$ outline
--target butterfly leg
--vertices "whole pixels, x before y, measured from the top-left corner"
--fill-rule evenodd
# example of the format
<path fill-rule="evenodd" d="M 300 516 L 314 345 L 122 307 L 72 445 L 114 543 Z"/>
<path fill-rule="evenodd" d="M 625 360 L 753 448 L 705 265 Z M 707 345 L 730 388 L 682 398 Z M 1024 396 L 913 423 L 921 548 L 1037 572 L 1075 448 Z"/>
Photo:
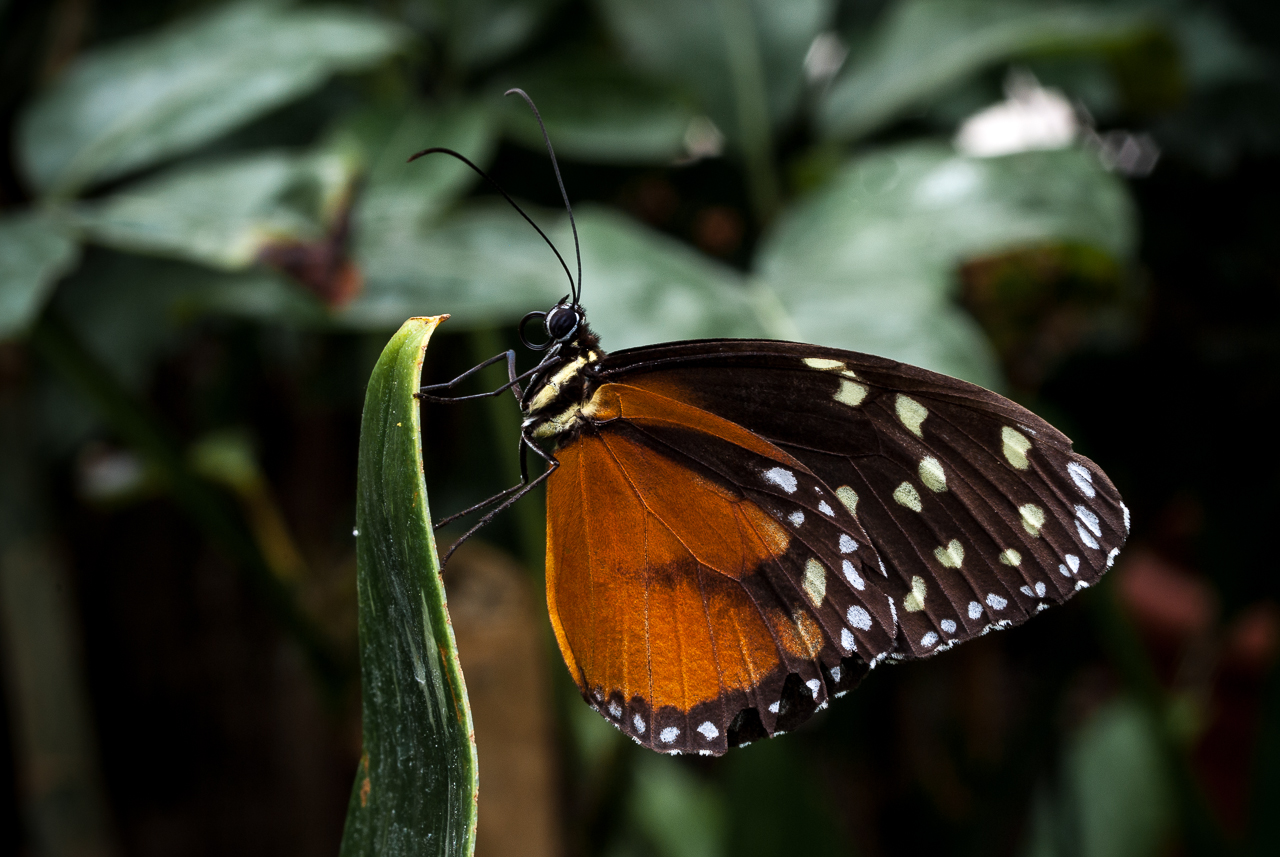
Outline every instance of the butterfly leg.
<path fill-rule="evenodd" d="M 443 403 L 465 401 L 496 396 L 510 389 L 518 402 L 521 398 L 522 394 L 519 382 L 541 369 L 543 364 L 538 365 L 524 373 L 517 375 L 515 364 L 515 350 L 510 349 L 475 366 L 448 382 L 423 386 L 414 396 L 420 400 Z M 509 382 L 492 391 L 455 397 L 432 395 L 432 391 L 450 389 L 480 371 L 505 359 L 507 363 Z"/>
<path fill-rule="evenodd" d="M 500 501 L 499 505 L 489 511 L 473 526 L 454 542 L 440 564 L 446 564 L 454 551 L 463 543 L 500 513 L 508 508 L 548 478 L 559 466 L 559 462 L 522 436 L 520 457 L 522 476 L 522 482 L 464 511 L 443 519 L 433 526 L 436 529 L 462 516 Z M 528 477 L 525 451 L 531 449 L 548 463 L 547 470 L 530 481 Z"/>

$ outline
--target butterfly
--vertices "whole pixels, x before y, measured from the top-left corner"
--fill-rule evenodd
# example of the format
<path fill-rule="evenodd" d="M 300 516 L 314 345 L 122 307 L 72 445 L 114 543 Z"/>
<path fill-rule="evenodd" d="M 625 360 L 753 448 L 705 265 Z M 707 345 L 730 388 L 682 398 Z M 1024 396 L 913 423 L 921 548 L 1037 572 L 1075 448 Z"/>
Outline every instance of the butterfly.
<path fill-rule="evenodd" d="M 654 751 L 713 755 L 791 730 L 855 686 L 880 663 L 928 657 L 993 630 L 1011 627 L 1091 586 L 1112 566 L 1129 532 L 1129 511 L 1107 475 L 1054 427 L 1017 403 L 968 382 L 884 358 L 817 345 L 769 340 L 715 339 L 673 342 L 607 353 L 589 327 L 580 298 L 581 262 L 572 291 L 546 312 L 530 313 L 519 325 L 523 344 L 546 353 L 536 367 L 517 376 L 513 351 L 498 356 L 450 382 L 422 388 L 426 399 L 505 356 L 511 382 L 486 396 L 511 389 L 521 406 L 521 484 L 461 514 L 496 504 L 478 526 L 543 481 L 547 499 L 546 589 L 550 617 L 560 652 L 585 701 L 625 734 Z M 523 452 L 543 457 L 547 470 L 530 480 Z M 530 341 L 526 326 L 541 323 L 546 340 Z"/>

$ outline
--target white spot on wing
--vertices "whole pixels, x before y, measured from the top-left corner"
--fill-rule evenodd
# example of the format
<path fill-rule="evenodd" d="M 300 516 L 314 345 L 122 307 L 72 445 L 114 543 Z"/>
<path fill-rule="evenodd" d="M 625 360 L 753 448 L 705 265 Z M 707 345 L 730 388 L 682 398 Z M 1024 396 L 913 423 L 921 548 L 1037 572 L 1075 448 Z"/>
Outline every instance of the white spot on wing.
<path fill-rule="evenodd" d="M 839 538 L 839 549 L 842 554 L 852 553 L 857 550 L 857 543 L 853 538 L 846 534 L 842 533 Z"/>
<path fill-rule="evenodd" d="M 836 401 L 851 407 L 857 407 L 864 401 L 868 392 L 868 388 L 861 384 L 842 378 L 840 382 L 840 387 L 833 396 Z"/>
<path fill-rule="evenodd" d="M 780 701 L 775 701 L 768 706 L 770 712 L 774 714 L 778 714 L 780 710 Z"/>
<path fill-rule="evenodd" d="M 837 666 L 831 668 L 830 672 L 832 679 L 833 683 L 839 683 L 842 673 L 841 668 L 838 664 Z"/>
<path fill-rule="evenodd" d="M 1108 554 L 1106 565 L 1108 569 L 1112 567 L 1120 551 L 1119 548 L 1113 548 Z"/>
<path fill-rule="evenodd" d="M 938 641 L 938 636 L 934 631 L 929 631 L 921 638 L 921 644 L 926 647 L 933 647 Z"/>
<path fill-rule="evenodd" d="M 1031 536 L 1038 537 L 1046 519 L 1044 509 L 1034 504 L 1026 504 L 1019 507 L 1019 512 L 1022 518 L 1024 528 Z"/>
<path fill-rule="evenodd" d="M 1095 537 L 1091 533 L 1087 531 L 1084 523 L 1079 520 L 1076 521 L 1077 530 L 1082 542 L 1088 547 L 1094 549 L 1099 549 L 1099 543 Z"/>
<path fill-rule="evenodd" d="M 1027 451 L 1031 448 L 1031 443 L 1027 438 L 1011 427 L 1006 426 L 1001 429 L 1002 450 L 1005 458 L 1015 469 L 1024 470 L 1028 468 Z"/>
<path fill-rule="evenodd" d="M 846 559 L 842 563 L 842 569 L 845 576 L 854 588 L 861 591 L 865 588 L 865 581 L 863 580 L 852 562 Z"/>
<path fill-rule="evenodd" d="M 1070 569 L 1073 574 L 1078 572 L 1080 562 L 1079 557 L 1073 554 L 1066 554 L 1065 560 Z"/>
<path fill-rule="evenodd" d="M 871 627 L 871 618 L 868 612 L 862 606 L 854 605 L 847 610 L 846 619 L 849 625 L 860 630 L 868 631 Z"/>
<path fill-rule="evenodd" d="M 918 470 L 919 475 L 924 485 L 936 493 L 947 491 L 946 475 L 940 462 L 934 456 L 925 456 L 920 463 Z"/>
<path fill-rule="evenodd" d="M 892 620 L 895 631 L 898 625 L 897 609 L 892 597 L 889 595 L 888 600 Z"/>
<path fill-rule="evenodd" d="M 1093 511 L 1084 506 L 1079 505 L 1075 507 L 1076 515 L 1085 525 L 1095 537 L 1101 537 L 1101 532 L 1098 516 Z"/>
<path fill-rule="evenodd" d="M 640 714 L 636 713 L 633 717 L 633 723 L 638 734 L 642 734 L 645 733 L 646 725 Z"/>
<path fill-rule="evenodd" d="M 856 647 L 856 640 L 853 634 L 846 628 L 841 628 L 841 644 L 845 651 L 850 652 L 854 651 Z"/>
<path fill-rule="evenodd" d="M 1130 512 L 1127 506 L 1123 503 L 1120 504 L 1123 514 L 1123 519 L 1126 535 L 1128 535 L 1130 528 Z"/>
<path fill-rule="evenodd" d="M 903 394 L 898 394 L 895 399 L 895 408 L 898 418 L 906 428 L 918 437 L 923 437 L 922 425 L 928 414 L 928 410 L 920 403 Z"/>
<path fill-rule="evenodd" d="M 716 726 L 709 721 L 705 721 L 701 725 L 697 727 L 697 731 L 703 735 L 709 741 L 714 739 L 719 736 L 719 731 Z"/>
<path fill-rule="evenodd" d="M 1036 582 L 1034 587 L 1036 594 L 1036 596 L 1041 598 L 1045 597 L 1047 589 L 1045 582 Z"/>
<path fill-rule="evenodd" d="M 893 499 L 899 504 L 916 512 L 920 512 L 922 508 L 921 500 L 917 491 L 910 483 L 904 481 L 893 491 Z"/>
<path fill-rule="evenodd" d="M 819 511 L 828 516 L 834 516 L 834 511 L 830 505 L 824 501 L 820 501 L 819 506 Z"/>
<path fill-rule="evenodd" d="M 842 361 L 833 359 L 812 357 L 803 359 L 803 363 L 810 368 L 821 371 L 842 370 L 846 368 Z"/>
<path fill-rule="evenodd" d="M 1033 597 L 1033 592 L 1030 586 L 1025 585 L 1020 588 L 1020 592 L 1029 597 Z"/>
<path fill-rule="evenodd" d="M 1021 564 L 1022 558 L 1018 551 L 1011 548 L 1003 551 L 1000 555 L 999 559 L 1002 564 L 1015 567 Z"/>
<path fill-rule="evenodd" d="M 972 621 L 977 619 L 981 616 L 982 608 L 978 601 L 971 601 L 968 606 L 968 616 Z"/>
<path fill-rule="evenodd" d="M 986 598 L 986 603 L 992 608 L 996 610 L 1001 610 L 1005 608 L 1008 603 L 1006 599 L 994 593 L 990 593 Z"/>
<path fill-rule="evenodd" d="M 820 562 L 811 558 L 806 563 L 802 585 L 807 595 L 816 606 L 821 606 L 825 596 L 826 586 L 826 569 Z"/>
<path fill-rule="evenodd" d="M 954 634 L 957 629 L 957 625 L 956 622 L 950 619 L 945 619 L 941 621 L 940 625 L 943 631 L 948 634 Z"/>
<path fill-rule="evenodd" d="M 794 473 L 784 468 L 779 467 L 775 467 L 766 471 L 762 474 L 765 480 L 782 488 L 788 493 L 795 493 L 798 483 Z"/>
<path fill-rule="evenodd" d="M 922 576 L 913 576 L 911 582 L 911 592 L 906 595 L 903 600 L 904 609 L 908 612 L 919 612 L 923 610 L 925 605 L 926 591 L 926 584 Z"/>
<path fill-rule="evenodd" d="M 965 552 L 961 543 L 957 539 L 952 539 L 947 545 L 936 548 L 934 552 L 935 557 L 944 567 L 957 569 L 961 567 L 965 556 Z"/>
<path fill-rule="evenodd" d="M 1068 569 L 1064 564 L 1060 564 L 1058 567 L 1059 572 L 1065 577 L 1070 577 L 1071 573 Z"/>
<path fill-rule="evenodd" d="M 1096 491 L 1092 483 L 1092 473 L 1085 467 L 1077 462 L 1068 462 L 1067 468 L 1068 472 L 1079 491 L 1087 497 L 1091 499 L 1095 497 Z"/>
<path fill-rule="evenodd" d="M 677 727 L 670 726 L 663 729 L 659 734 L 659 739 L 664 743 L 671 744 L 678 738 L 680 731 Z"/>
<path fill-rule="evenodd" d="M 818 679 L 811 679 L 806 682 L 806 685 L 811 692 L 813 698 L 816 700 L 818 696 L 821 686 L 821 681 Z"/>
<path fill-rule="evenodd" d="M 623 712 L 621 706 L 615 701 L 611 701 L 608 706 L 609 713 L 616 719 L 620 718 Z"/>
<path fill-rule="evenodd" d="M 792 512 L 787 516 L 789 521 L 793 526 L 798 527 L 802 525 L 805 520 L 805 514 L 801 511 L 797 510 Z"/>

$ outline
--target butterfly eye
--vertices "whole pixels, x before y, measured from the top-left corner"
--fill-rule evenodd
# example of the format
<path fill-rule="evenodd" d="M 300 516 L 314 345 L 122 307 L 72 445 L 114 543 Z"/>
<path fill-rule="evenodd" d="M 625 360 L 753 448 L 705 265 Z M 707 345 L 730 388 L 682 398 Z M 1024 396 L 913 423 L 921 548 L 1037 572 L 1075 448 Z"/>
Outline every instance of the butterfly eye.
<path fill-rule="evenodd" d="M 581 318 L 577 309 L 571 306 L 559 305 L 551 310 L 546 317 L 545 324 L 548 335 L 555 341 L 565 341 L 576 331 L 579 325 Z"/>

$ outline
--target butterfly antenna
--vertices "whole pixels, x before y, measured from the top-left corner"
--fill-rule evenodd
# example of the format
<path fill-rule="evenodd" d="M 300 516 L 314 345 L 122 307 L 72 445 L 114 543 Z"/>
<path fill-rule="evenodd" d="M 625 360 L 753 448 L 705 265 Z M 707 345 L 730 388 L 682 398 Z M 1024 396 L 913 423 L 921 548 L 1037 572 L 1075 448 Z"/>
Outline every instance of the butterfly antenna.
<path fill-rule="evenodd" d="M 465 156 L 454 150 L 444 147 L 431 147 L 418 152 L 409 157 L 407 162 L 411 162 L 421 157 L 435 153 L 442 153 L 452 156 L 467 165 L 493 186 L 506 200 L 535 230 L 543 239 L 552 250 L 561 264 L 570 282 L 572 288 L 576 290 L 573 277 L 564 259 L 550 239 L 502 187 L 490 176 Z M 581 263 L 579 256 L 579 280 L 580 278 Z M 577 243 L 575 228 L 575 248 Z"/>
<path fill-rule="evenodd" d="M 578 274 L 577 283 L 573 290 L 574 305 L 578 304 L 580 297 L 580 289 L 582 277 L 582 266 L 579 242 L 574 216 L 561 175 L 556 158 L 541 116 L 530 96 L 520 88 L 513 88 L 506 91 L 503 95 L 517 94 L 524 99 L 532 111 L 538 123 L 545 141 L 558 185 L 569 217 L 574 240 Z"/>

